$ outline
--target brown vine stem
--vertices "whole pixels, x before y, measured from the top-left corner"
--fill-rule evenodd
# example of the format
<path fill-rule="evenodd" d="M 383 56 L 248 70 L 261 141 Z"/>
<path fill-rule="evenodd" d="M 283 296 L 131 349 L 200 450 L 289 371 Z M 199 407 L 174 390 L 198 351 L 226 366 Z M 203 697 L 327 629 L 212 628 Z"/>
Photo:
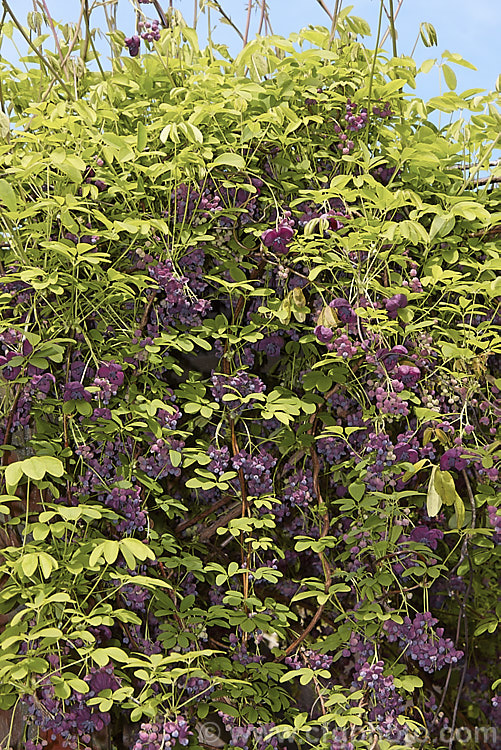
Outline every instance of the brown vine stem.
<path fill-rule="evenodd" d="M 54 25 L 53 20 L 46 2 L 46 0 L 39 0 L 40 4 L 43 9 L 45 14 L 54 39 L 56 48 L 61 63 L 61 67 L 67 76 L 67 72 L 65 62 L 60 45 L 58 36 Z"/>
<path fill-rule="evenodd" d="M 246 24 L 244 33 L 243 38 L 243 47 L 247 44 L 250 26 L 251 17 L 252 9 L 252 0 L 248 0 L 247 14 L 246 19 Z"/>
<path fill-rule="evenodd" d="M 242 40 L 244 39 L 243 35 L 239 28 L 235 24 L 232 20 L 230 16 L 225 12 L 220 3 L 219 0 L 213 0 L 213 4 L 221 15 L 227 22 L 236 32 Z"/>
<path fill-rule="evenodd" d="M 73 100 L 73 94 L 62 77 L 60 76 L 58 72 L 49 61 L 40 52 L 33 44 L 15 15 L 12 10 L 7 0 L 2 0 L 3 7 L 8 13 L 12 19 L 15 25 L 29 46 L 35 53 L 41 61 L 51 72 L 53 76 L 57 79 L 68 96 L 70 100 Z"/>
<path fill-rule="evenodd" d="M 390 20 L 390 24 L 383 37 L 381 41 L 381 47 L 392 32 L 392 27 L 391 16 L 393 19 L 393 29 L 395 29 L 394 24 L 397 18 L 404 1 L 405 0 L 399 0 L 399 3 L 395 12 L 393 16 L 392 11 L 390 11 L 391 15 Z M 391 0 L 391 4 L 394 2 Z M 394 57 L 396 54 L 394 51 Z"/>
<path fill-rule="evenodd" d="M 465 614 L 466 603 L 471 592 L 473 567 L 470 559 L 469 583 L 461 604 L 456 630 L 455 645 L 458 646 L 461 624 L 463 619 L 465 623 L 465 640 L 466 648 L 468 641 L 467 622 Z M 471 486 L 466 470 L 463 469 L 462 473 L 465 483 L 472 510 L 472 517 L 471 528 L 474 529 L 476 525 L 476 505 L 475 500 Z M 452 725 L 451 738 L 454 738 L 454 729 L 457 716 L 462 687 L 464 683 L 468 662 L 466 653 L 465 655 L 465 665 L 462 674 L 461 682 L 457 692 Z M 439 714 L 445 701 L 452 672 L 453 665 L 450 663 L 440 702 L 436 710 L 433 723 L 438 722 Z M 468 536 L 465 536 L 461 550 L 459 561 L 454 567 L 450 574 L 451 576 L 459 567 L 468 553 Z"/>
<path fill-rule="evenodd" d="M 335 0 L 335 3 L 332 15 L 331 16 L 332 20 L 330 36 L 329 41 L 329 45 L 331 45 L 334 39 L 339 14 L 341 10 L 342 4 L 342 0 Z"/>
<path fill-rule="evenodd" d="M 10 434 L 11 433 L 14 416 L 14 413 L 22 391 L 22 386 L 18 385 L 14 399 L 13 405 L 10 410 L 5 432 L 4 440 L 2 445 L 4 446 L 9 444 Z M 6 464 L 7 451 L 4 450 L 2 455 L 1 462 L 2 466 Z"/>
<path fill-rule="evenodd" d="M 154 300 L 157 294 L 157 290 L 153 290 L 149 295 L 147 299 L 147 303 L 144 310 L 140 323 L 139 327 L 142 332 L 147 323 L 149 314 L 151 310 Z"/>
<path fill-rule="evenodd" d="M 468 622 L 465 611 L 467 602 L 472 590 L 473 582 L 473 563 L 468 545 L 469 537 L 467 534 L 464 541 L 464 549 L 469 559 L 469 578 L 468 585 L 461 603 L 460 611 L 460 615 L 458 619 L 458 628 L 462 619 L 464 624 L 465 651 L 464 664 L 459 685 L 457 690 L 452 719 L 449 746 L 449 750 L 452 750 L 458 713 L 459 705 L 468 667 L 468 649 L 469 645 Z M 462 474 L 466 487 L 472 510 L 471 527 L 472 531 L 476 526 L 476 505 L 473 492 L 466 470 L 462 469 Z"/>
<path fill-rule="evenodd" d="M 208 541 L 220 527 L 225 526 L 229 521 L 239 517 L 241 514 L 241 503 L 238 502 L 228 510 L 229 511 L 220 517 L 209 527 L 202 530 L 199 537 L 201 542 Z"/>
<path fill-rule="evenodd" d="M 493 234 L 501 234 L 501 225 L 497 225 L 489 229 L 481 230 L 477 232 L 469 234 L 468 236 L 473 237 L 482 237 L 487 236 Z"/>
<path fill-rule="evenodd" d="M 313 485 L 317 499 L 319 509 L 323 510 L 323 524 L 319 538 L 320 539 L 326 536 L 328 532 L 330 524 L 329 515 L 320 490 L 319 479 L 320 465 L 317 452 L 314 446 L 311 446 L 310 453 L 312 459 L 313 471 Z M 326 605 L 321 603 L 308 625 L 302 632 L 287 648 L 282 656 L 276 660 L 280 661 L 294 651 L 297 647 L 313 629 L 321 617 Z M 320 559 L 324 573 L 325 580 L 324 589 L 325 593 L 328 593 L 332 582 L 332 573 L 328 562 L 323 552 L 319 552 L 318 555 Z M 317 418 L 317 412 L 312 418 L 312 425 L 310 430 L 310 434 L 314 435 Z"/>
<path fill-rule="evenodd" d="M 248 598 L 249 590 L 249 573 L 251 548 L 249 543 L 245 552 L 243 532 L 240 534 L 241 552 L 241 563 L 247 570 L 243 575 L 243 591 L 244 601 Z M 238 471 L 238 475 L 241 492 L 241 519 L 249 515 L 248 496 L 243 469 L 241 466 Z M 235 423 L 232 417 L 228 418 L 229 423 L 232 449 L 233 457 L 239 453 L 239 448 L 235 428 Z M 237 320 L 244 308 L 245 302 L 245 295 L 241 294 L 236 305 L 233 319 Z M 227 357 L 228 345 L 228 340 L 226 340 L 223 358 L 223 370 L 226 375 L 230 375 L 230 364 Z M 258 278 L 265 266 L 265 262 L 262 258 L 257 268 L 251 273 L 251 280 Z M 246 604 L 244 609 L 248 610 Z"/>
<path fill-rule="evenodd" d="M 333 17 L 331 12 L 328 8 L 324 1 L 325 0 L 317 0 L 317 2 L 327 14 L 331 20 L 332 22 Z"/>
<path fill-rule="evenodd" d="M 261 3 L 261 9 L 259 23 L 257 34 L 260 36 L 263 25 L 264 19 L 265 21 L 266 7 L 266 0 L 262 0 Z"/>
<path fill-rule="evenodd" d="M 220 508 L 227 504 L 232 499 L 228 496 L 224 496 L 210 507 L 211 508 L 206 509 L 195 516 L 180 523 L 175 528 L 175 532 L 180 533 L 203 520 Z"/>
<path fill-rule="evenodd" d="M 169 27 L 169 23 L 162 9 L 158 0 L 153 0 L 153 4 L 156 10 L 159 15 L 161 21 L 164 28 L 168 28 Z"/>

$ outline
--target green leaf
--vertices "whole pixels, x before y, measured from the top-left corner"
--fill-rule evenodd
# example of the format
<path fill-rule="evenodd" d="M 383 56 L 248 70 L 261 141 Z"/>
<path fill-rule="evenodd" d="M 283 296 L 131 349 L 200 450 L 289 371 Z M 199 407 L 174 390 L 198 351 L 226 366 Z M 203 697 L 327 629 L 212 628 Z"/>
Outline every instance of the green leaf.
<path fill-rule="evenodd" d="M 140 120 L 137 126 L 137 141 L 136 143 L 138 152 L 143 152 L 147 142 L 148 135 L 146 127 Z"/>
<path fill-rule="evenodd" d="M 17 199 L 13 189 L 10 184 L 4 179 L 0 179 L 0 201 L 4 203 L 10 211 L 14 212 L 17 208 Z"/>
<path fill-rule="evenodd" d="M 451 474 L 447 471 L 442 471 L 438 468 L 435 469 L 434 486 L 444 504 L 450 506 L 454 505 L 458 499 L 461 500 L 456 490 L 454 480 Z"/>
<path fill-rule="evenodd" d="M 349 485 L 348 490 L 350 495 L 356 502 L 360 502 L 362 498 L 365 493 L 366 488 L 365 484 L 356 482 Z"/>
<path fill-rule="evenodd" d="M 442 64 L 441 68 L 442 68 L 443 73 L 445 81 L 449 89 L 452 90 L 456 89 L 457 83 L 457 79 L 455 74 L 453 70 L 446 64 Z"/>
<path fill-rule="evenodd" d="M 441 215 L 437 214 L 434 218 L 429 233 L 431 241 L 436 237 L 445 237 L 454 229 L 456 218 L 450 214 Z"/>
<path fill-rule="evenodd" d="M 29 578 L 33 575 L 38 566 L 38 554 L 34 553 L 30 553 L 22 557 L 21 563 L 21 567 L 24 574 Z"/>
<path fill-rule="evenodd" d="M 5 113 L 0 111 L 0 138 L 5 139 L 8 135 L 10 131 L 10 122 L 9 118 Z"/>
<path fill-rule="evenodd" d="M 465 516 L 465 507 L 463 502 L 459 495 L 457 495 L 454 505 L 456 514 L 456 525 L 458 529 L 462 528 L 464 524 Z"/>
<path fill-rule="evenodd" d="M 428 487 L 427 500 L 427 512 L 430 517 L 436 517 L 440 511 L 442 504 L 442 500 L 439 494 L 435 488 L 434 478 L 438 467 L 433 467 L 430 478 Z"/>
<path fill-rule="evenodd" d="M 22 461 L 17 461 L 19 462 L 14 462 L 8 465 L 5 471 L 5 478 L 6 484 L 10 487 L 15 488 L 18 484 L 23 475 Z"/>
<path fill-rule="evenodd" d="M 211 165 L 214 167 L 225 166 L 229 166 L 241 170 L 245 169 L 245 161 L 242 156 L 235 153 L 227 153 L 221 154 L 215 158 Z"/>
<path fill-rule="evenodd" d="M 121 550 L 126 549 L 136 558 L 142 561 L 149 559 L 155 560 L 155 556 L 151 548 L 138 539 L 137 539 L 131 537 L 123 539 L 119 542 Z"/>
<path fill-rule="evenodd" d="M 394 678 L 394 682 L 396 687 L 400 687 L 408 692 L 412 692 L 414 689 L 423 687 L 423 683 L 422 679 L 416 676 L 412 675 L 406 675 L 398 678 Z"/>
<path fill-rule="evenodd" d="M 42 459 L 35 456 L 22 461 L 22 469 L 24 474 L 32 479 L 37 480 L 41 480 L 45 475 L 45 465 Z"/>
<path fill-rule="evenodd" d="M 83 680 L 77 677 L 72 677 L 66 681 L 69 686 L 75 691 L 82 694 L 85 694 L 89 692 L 89 684 Z"/>
<path fill-rule="evenodd" d="M 120 550 L 119 546 L 119 542 L 115 540 L 111 540 L 104 543 L 103 550 L 106 561 L 110 564 L 114 563 L 118 556 Z"/>

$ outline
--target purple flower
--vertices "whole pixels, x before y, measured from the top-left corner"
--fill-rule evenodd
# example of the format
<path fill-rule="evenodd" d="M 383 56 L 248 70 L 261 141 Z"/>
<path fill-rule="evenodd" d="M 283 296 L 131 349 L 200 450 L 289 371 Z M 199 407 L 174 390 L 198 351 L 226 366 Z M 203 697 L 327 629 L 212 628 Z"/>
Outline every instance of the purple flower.
<path fill-rule="evenodd" d="M 411 541 L 422 543 L 428 545 L 432 550 L 436 550 L 437 546 L 439 540 L 443 539 L 444 534 L 440 529 L 434 528 L 429 528 L 426 526 L 419 526 L 414 528 L 410 535 Z"/>
<path fill-rule="evenodd" d="M 462 456 L 463 451 L 459 448 L 452 448 L 445 452 L 440 459 L 440 469 L 443 471 L 447 471 L 451 469 L 454 469 L 459 472 L 465 469 L 468 465 L 468 461 L 464 458 Z"/>
<path fill-rule="evenodd" d="M 378 355 L 383 361 L 387 371 L 390 372 L 394 369 L 397 363 L 400 356 L 408 355 L 408 351 L 406 347 L 402 345 L 395 345 L 391 350 L 383 349 L 379 350 Z"/>
<path fill-rule="evenodd" d="M 125 39 L 125 45 L 128 49 L 130 56 L 137 56 L 139 52 L 140 46 L 140 38 L 136 35 Z"/>
<path fill-rule="evenodd" d="M 16 379 L 19 375 L 21 371 L 21 367 L 9 365 L 10 360 L 19 355 L 14 352 L 8 352 L 6 356 L 0 357 L 0 362 L 1 374 L 4 379 L 8 381 Z"/>
<path fill-rule="evenodd" d="M 83 384 L 78 381 L 70 381 L 64 385 L 64 394 L 63 399 L 64 401 L 77 400 L 84 400 L 90 403 L 91 399 L 91 394 L 84 388 Z"/>
<path fill-rule="evenodd" d="M 115 361 L 110 361 L 102 364 L 99 368 L 97 373 L 99 377 L 106 379 L 115 385 L 119 387 L 123 385 L 124 379 L 124 374 L 121 365 L 114 362 Z"/>
<path fill-rule="evenodd" d="M 398 309 L 403 308 L 407 306 L 408 302 L 406 295 L 402 294 L 397 294 L 390 298 L 385 301 L 385 307 L 388 313 L 390 319 L 396 319 L 397 315 Z"/>
<path fill-rule="evenodd" d="M 333 332 L 331 328 L 319 325 L 314 328 L 314 333 L 320 343 L 329 343 L 333 337 Z"/>
<path fill-rule="evenodd" d="M 395 369 L 394 373 L 394 377 L 400 380 L 405 386 L 410 387 L 414 387 L 418 382 L 421 376 L 421 372 L 419 368 L 414 366 L 408 365 L 400 365 Z"/>
<path fill-rule="evenodd" d="M 261 239 L 264 245 L 272 249 L 276 254 L 286 254 L 288 251 L 288 246 L 293 237 L 294 231 L 289 225 L 282 225 L 275 229 L 268 229 L 262 234 Z"/>
<path fill-rule="evenodd" d="M 329 307 L 336 309 L 338 314 L 339 319 L 345 324 L 348 324 L 354 321 L 356 317 L 353 310 L 351 306 L 347 300 L 343 298 L 336 298 L 329 303 Z"/>

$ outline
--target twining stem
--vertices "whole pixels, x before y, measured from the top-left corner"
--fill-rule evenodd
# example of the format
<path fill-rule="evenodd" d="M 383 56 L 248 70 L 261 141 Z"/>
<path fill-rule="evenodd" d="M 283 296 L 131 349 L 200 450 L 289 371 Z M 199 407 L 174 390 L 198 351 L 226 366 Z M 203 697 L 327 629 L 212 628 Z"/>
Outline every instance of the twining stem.
<path fill-rule="evenodd" d="M 327 14 L 331 20 L 332 21 L 333 16 L 332 14 L 325 3 L 324 0 L 317 0 L 317 2 Z"/>
<path fill-rule="evenodd" d="M 399 0 L 399 3 L 395 12 L 394 15 L 392 13 L 393 21 L 394 22 L 395 22 L 397 18 L 404 1 L 405 0 Z M 384 43 L 391 32 L 391 19 L 389 19 L 390 21 L 390 25 L 383 36 L 381 42 L 381 46 L 385 44 Z"/>
<path fill-rule="evenodd" d="M 12 428 L 15 410 L 16 410 L 18 402 L 22 392 L 22 386 L 18 385 L 12 406 L 10 410 L 5 432 L 3 444 L 4 446 L 9 444 L 10 435 Z M 4 451 L 1 460 L 2 465 L 5 465 L 7 456 L 7 451 Z"/>
<path fill-rule="evenodd" d="M 265 19 L 266 9 L 266 0 L 262 0 L 261 5 L 261 10 L 258 29 L 257 32 L 258 35 L 261 34 L 263 23 Z"/>
<path fill-rule="evenodd" d="M 244 33 L 243 38 L 243 47 L 247 44 L 250 26 L 251 17 L 252 9 L 252 0 L 248 0 L 248 6 L 247 11 L 246 24 Z"/>
<path fill-rule="evenodd" d="M 366 136 L 366 142 L 368 144 L 371 107 L 371 101 L 375 69 L 379 50 L 380 48 L 380 42 L 382 23 L 382 17 L 384 4 L 384 0 L 380 0 L 380 6 L 377 33 L 376 42 L 370 75 L 368 97 L 367 113 Z"/>
<path fill-rule="evenodd" d="M 321 510 L 323 523 L 319 538 L 320 540 L 328 534 L 330 523 L 329 515 L 321 493 L 319 482 L 320 464 L 317 452 L 314 446 L 311 446 L 310 451 L 313 469 L 313 485 L 317 499 L 319 510 Z M 325 604 L 321 604 L 307 626 L 301 633 L 288 647 L 283 655 L 278 660 L 280 661 L 294 651 L 297 647 L 313 629 L 321 617 L 325 608 Z M 325 593 L 328 593 L 332 582 L 332 573 L 328 562 L 323 551 L 318 553 L 322 566 L 325 580 L 324 589 Z M 309 434 L 314 435 L 317 418 L 316 412 L 312 419 L 312 425 Z"/>
<path fill-rule="evenodd" d="M 335 3 L 332 15 L 331 16 L 332 22 L 331 27 L 331 31 L 330 35 L 329 44 L 332 44 L 335 34 L 338 19 L 342 4 L 342 0 L 335 0 Z"/>
<path fill-rule="evenodd" d="M 2 0 L 3 7 L 9 14 L 17 28 L 29 46 L 39 58 L 43 64 L 47 66 L 53 76 L 57 79 L 68 96 L 70 100 L 73 100 L 73 94 L 64 80 L 53 66 L 51 62 L 42 55 L 41 53 L 33 44 L 15 15 L 12 10 L 7 0 Z"/>
<path fill-rule="evenodd" d="M 244 39 L 243 35 L 239 28 L 235 24 L 222 7 L 219 0 L 213 0 L 213 4 L 221 15 L 227 22 L 236 32 L 242 40 Z"/>
<path fill-rule="evenodd" d="M 164 28 L 168 28 L 169 27 L 169 23 L 162 9 L 158 0 L 153 0 L 153 4 L 159 16 L 161 21 Z"/>
<path fill-rule="evenodd" d="M 395 23 L 395 17 L 393 4 L 393 0 L 389 0 L 390 12 L 390 16 L 389 20 L 392 40 L 393 54 L 394 57 L 397 57 L 397 45 Z"/>
<path fill-rule="evenodd" d="M 56 49 L 61 63 L 61 67 L 67 76 L 67 72 L 65 62 L 60 45 L 58 36 L 48 7 L 45 0 L 39 0 L 43 8 L 49 25 L 54 38 Z"/>
<path fill-rule="evenodd" d="M 90 44 L 95 58 L 101 74 L 103 80 L 106 80 L 106 77 L 100 61 L 99 56 L 95 47 L 90 27 L 89 17 L 90 17 L 88 6 L 88 0 L 85 0 L 85 9 L 84 14 L 86 30 L 86 38 Z"/>

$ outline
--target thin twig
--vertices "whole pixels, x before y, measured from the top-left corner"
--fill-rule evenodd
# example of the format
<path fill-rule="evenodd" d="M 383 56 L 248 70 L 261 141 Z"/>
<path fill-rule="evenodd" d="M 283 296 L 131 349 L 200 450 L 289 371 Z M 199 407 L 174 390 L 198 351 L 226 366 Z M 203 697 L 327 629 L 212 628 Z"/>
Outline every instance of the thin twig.
<path fill-rule="evenodd" d="M 389 0 L 390 8 L 390 26 L 392 41 L 392 45 L 393 57 L 397 57 L 397 44 L 395 24 L 395 17 L 393 4 L 393 0 Z"/>
<path fill-rule="evenodd" d="M 393 17 L 393 19 L 395 22 L 397 18 L 400 10 L 403 4 L 404 0 L 399 0 L 399 5 L 398 3 L 397 9 Z M 386 31 L 381 41 L 381 46 L 382 46 L 391 32 L 391 24 Z"/>
<path fill-rule="evenodd" d="M 266 8 L 266 0 L 261 0 L 261 11 L 258 29 L 256 34 L 260 35 L 265 18 Z"/>
<path fill-rule="evenodd" d="M 220 3 L 219 0 L 213 0 L 213 4 L 221 15 L 227 22 L 236 32 L 242 40 L 244 39 L 243 35 L 239 28 L 235 24 L 232 20 L 230 16 L 225 12 Z"/>
<path fill-rule="evenodd" d="M 50 62 L 40 52 L 33 44 L 10 7 L 8 0 L 2 0 L 3 5 L 4 7 L 11 17 L 15 25 L 29 46 L 36 54 L 39 57 L 43 64 L 47 66 L 53 75 L 59 82 L 70 99 L 73 100 L 73 94 L 66 84 L 64 80 Z"/>
<path fill-rule="evenodd" d="M 338 19 L 342 4 L 342 0 L 335 0 L 334 9 L 331 18 L 332 18 L 331 31 L 329 40 L 329 44 L 332 44 L 335 34 Z"/>
<path fill-rule="evenodd" d="M 169 23 L 162 9 L 158 0 L 153 0 L 153 4 L 156 10 L 159 15 L 161 21 L 164 28 L 168 28 L 169 27 Z"/>
<path fill-rule="evenodd" d="M 63 71 L 67 74 L 65 63 L 61 49 L 58 36 L 48 7 L 45 0 L 39 0 L 43 8 L 49 25 L 54 38 L 56 49 L 57 50 Z"/>
<path fill-rule="evenodd" d="M 243 47 L 247 44 L 251 18 L 252 8 L 252 0 L 248 0 L 248 6 L 247 11 L 246 24 L 243 39 Z"/>
<path fill-rule="evenodd" d="M 317 2 L 327 14 L 331 20 L 332 22 L 333 17 L 332 13 L 330 11 L 323 0 L 317 0 Z"/>
<path fill-rule="evenodd" d="M 180 523 L 175 528 L 175 532 L 180 533 L 203 520 L 214 512 L 228 503 L 232 498 L 229 496 L 225 496 L 206 509 L 195 516 Z"/>

